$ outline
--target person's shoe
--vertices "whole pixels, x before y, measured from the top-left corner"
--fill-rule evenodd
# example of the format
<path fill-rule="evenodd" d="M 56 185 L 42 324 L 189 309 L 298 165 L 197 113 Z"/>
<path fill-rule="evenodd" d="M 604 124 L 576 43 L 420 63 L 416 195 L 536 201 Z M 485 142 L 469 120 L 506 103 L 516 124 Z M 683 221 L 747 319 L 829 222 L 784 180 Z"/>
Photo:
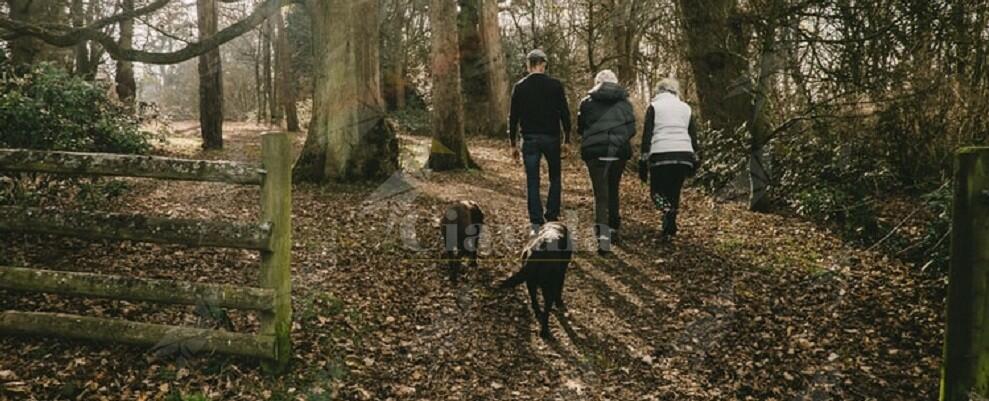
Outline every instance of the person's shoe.
<path fill-rule="evenodd" d="M 606 236 L 599 236 L 597 239 L 597 243 L 598 253 L 601 255 L 609 254 L 612 252 L 612 248 L 613 244 L 612 239 Z"/>
<path fill-rule="evenodd" d="M 541 228 L 541 224 L 531 224 L 529 232 L 529 237 L 535 237 L 539 232 Z"/>
<path fill-rule="evenodd" d="M 612 246 L 620 246 L 622 245 L 621 238 L 619 231 L 620 230 L 613 230 L 612 233 L 611 238 L 611 242 Z"/>

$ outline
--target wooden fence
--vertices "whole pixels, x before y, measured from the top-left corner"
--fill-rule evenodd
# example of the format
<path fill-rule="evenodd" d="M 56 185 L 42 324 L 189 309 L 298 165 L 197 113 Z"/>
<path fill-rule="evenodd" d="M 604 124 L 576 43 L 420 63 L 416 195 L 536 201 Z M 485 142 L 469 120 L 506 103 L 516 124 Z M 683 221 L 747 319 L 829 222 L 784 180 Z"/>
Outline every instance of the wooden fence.
<path fill-rule="evenodd" d="M 153 346 L 168 336 L 196 339 L 208 351 L 262 358 L 267 369 L 277 372 L 284 370 L 291 355 L 291 275 L 290 262 L 291 240 L 291 149 L 289 137 L 284 133 L 267 133 L 262 136 L 263 163 L 261 167 L 236 162 L 191 160 L 141 156 L 0 149 L 0 172 L 31 172 L 91 176 L 142 177 L 159 179 L 257 185 L 261 187 L 261 222 L 257 224 L 238 224 L 191 220 L 180 220 L 111 213 L 80 213 L 21 207 L 0 207 L 0 231 L 100 239 L 177 244 L 198 247 L 250 249 L 262 252 L 259 287 L 198 283 L 0 266 L 0 289 L 161 303 L 194 305 L 206 303 L 212 306 L 256 311 L 260 313 L 260 333 L 251 334 L 53 313 L 0 311 L 0 333 L 19 335 L 51 335 L 90 340 Z"/>
<path fill-rule="evenodd" d="M 989 147 L 963 149 L 958 153 L 955 170 L 951 249 L 946 329 L 940 397 L 942 401 L 965 401 L 989 398 L 989 215 Z"/>

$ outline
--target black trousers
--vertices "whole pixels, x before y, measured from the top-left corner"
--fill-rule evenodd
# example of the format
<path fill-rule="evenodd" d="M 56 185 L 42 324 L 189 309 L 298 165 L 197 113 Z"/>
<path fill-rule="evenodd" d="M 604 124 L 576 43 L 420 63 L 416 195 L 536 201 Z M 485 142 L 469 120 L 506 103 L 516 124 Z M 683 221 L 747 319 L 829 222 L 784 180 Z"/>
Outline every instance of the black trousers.
<path fill-rule="evenodd" d="M 692 171 L 692 167 L 684 164 L 670 164 L 650 167 L 650 189 L 652 200 L 664 214 L 663 221 L 663 235 L 670 236 L 677 234 L 677 217 L 683 184 Z"/>
<path fill-rule="evenodd" d="M 591 180 L 594 194 L 595 212 L 595 233 L 599 240 L 599 246 L 603 249 L 609 249 L 613 233 L 620 229 L 621 222 L 620 211 L 619 191 L 621 179 L 626 165 L 626 160 L 603 161 L 598 159 L 585 160 Z"/>

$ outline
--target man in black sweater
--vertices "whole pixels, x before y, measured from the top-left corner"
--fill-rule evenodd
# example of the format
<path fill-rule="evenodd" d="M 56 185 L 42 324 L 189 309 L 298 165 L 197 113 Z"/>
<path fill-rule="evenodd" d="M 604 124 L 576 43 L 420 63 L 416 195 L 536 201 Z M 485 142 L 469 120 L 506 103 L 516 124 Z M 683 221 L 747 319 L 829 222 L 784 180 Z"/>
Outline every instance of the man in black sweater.
<path fill-rule="evenodd" d="M 561 182 L 561 124 L 563 141 L 569 143 L 571 125 L 569 108 L 563 85 L 560 81 L 545 74 L 547 55 L 542 50 L 534 50 L 527 55 L 528 75 L 516 84 L 513 89 L 509 122 L 509 133 L 514 159 L 518 160 L 520 156 L 517 140 L 520 127 L 522 136 L 521 158 L 524 162 L 527 179 L 527 188 L 528 212 L 533 232 L 538 232 L 538 228 L 547 221 L 558 221 L 560 216 L 562 187 Z M 545 214 L 540 197 L 540 164 L 542 157 L 546 158 L 549 170 L 549 190 Z"/>

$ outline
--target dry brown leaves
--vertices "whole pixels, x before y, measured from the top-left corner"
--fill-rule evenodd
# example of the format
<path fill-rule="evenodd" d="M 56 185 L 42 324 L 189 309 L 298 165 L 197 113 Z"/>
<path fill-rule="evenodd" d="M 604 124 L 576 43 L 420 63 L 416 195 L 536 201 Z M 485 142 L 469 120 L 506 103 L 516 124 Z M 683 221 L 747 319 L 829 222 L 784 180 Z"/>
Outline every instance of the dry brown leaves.
<path fill-rule="evenodd" d="M 687 192 L 680 236 L 673 244 L 657 244 L 659 217 L 646 203 L 646 190 L 630 172 L 623 185 L 624 246 L 607 259 L 582 251 L 572 267 L 564 294 L 570 313 L 550 319 L 557 341 L 540 340 L 523 290 L 496 292 L 491 284 L 513 272 L 526 223 L 522 172 L 497 141 L 472 141 L 473 155 L 485 171 L 412 176 L 408 193 L 369 185 L 298 185 L 295 189 L 294 279 L 295 349 L 294 370 L 281 378 L 265 377 L 255 361 L 178 350 L 162 355 L 137 347 L 97 345 L 53 339 L 0 338 L 0 399 L 99 399 L 324 400 L 549 400 L 784 400 L 855 399 L 900 400 L 932 399 L 937 389 L 943 285 L 918 276 L 909 266 L 845 245 L 833 235 L 795 219 L 749 213 L 739 205 L 718 203 L 694 191 Z M 88 243 L 62 239 L 4 235 L 0 263 L 198 281 L 255 284 L 259 258 L 252 252 L 190 249 L 140 244 Z M 257 218 L 257 189 L 207 184 L 133 181 L 134 190 L 119 210 L 226 221 L 250 221 Z M 451 285 L 439 261 L 439 232 L 434 222 L 446 201 L 474 199 L 484 207 L 491 228 L 480 268 L 469 272 L 463 283 Z M 1 292 L 1 309 L 68 312 L 164 323 L 197 324 L 191 308 Z M 565 215 L 585 242 L 589 237 L 592 199 L 583 163 L 572 155 L 565 161 Z M 193 143 L 190 130 L 171 138 L 171 154 L 219 159 L 256 160 L 260 128 L 237 125 L 225 152 L 204 155 L 182 144 Z M 230 312 L 238 331 L 256 330 L 257 319 L 249 313 Z M 422 149 L 428 139 L 405 137 L 409 149 Z"/>

